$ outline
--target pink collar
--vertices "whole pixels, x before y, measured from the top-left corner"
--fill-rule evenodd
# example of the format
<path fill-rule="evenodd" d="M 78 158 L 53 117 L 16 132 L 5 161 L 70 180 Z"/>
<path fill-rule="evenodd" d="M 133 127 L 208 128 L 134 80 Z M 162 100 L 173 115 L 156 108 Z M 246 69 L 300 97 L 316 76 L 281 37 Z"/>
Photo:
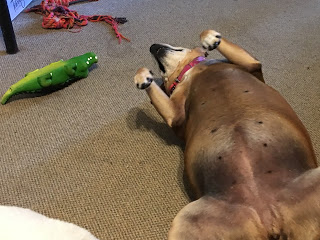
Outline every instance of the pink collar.
<path fill-rule="evenodd" d="M 176 87 L 181 81 L 181 80 L 186 72 L 199 63 L 205 60 L 205 57 L 201 56 L 194 58 L 190 63 L 189 63 L 185 66 L 175 81 L 171 84 L 169 88 L 170 94 L 172 94 Z"/>

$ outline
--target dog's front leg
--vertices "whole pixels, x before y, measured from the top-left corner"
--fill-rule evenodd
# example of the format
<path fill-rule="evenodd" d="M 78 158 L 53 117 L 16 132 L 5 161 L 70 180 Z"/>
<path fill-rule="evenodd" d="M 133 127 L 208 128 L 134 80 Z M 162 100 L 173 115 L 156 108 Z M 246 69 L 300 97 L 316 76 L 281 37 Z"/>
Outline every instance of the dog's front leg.
<path fill-rule="evenodd" d="M 213 30 L 206 30 L 201 33 L 200 38 L 202 46 L 210 51 L 216 48 L 218 51 L 232 63 L 240 66 L 244 68 L 249 72 L 256 76 L 260 81 L 264 82 L 262 71 L 262 67 L 260 62 L 252 56 L 245 50 L 239 46 L 231 42 L 226 39 L 221 37 L 221 34 Z"/>
<path fill-rule="evenodd" d="M 180 124 L 183 117 L 184 117 L 183 112 L 181 108 L 181 104 L 178 104 L 176 100 L 168 97 L 164 92 L 153 80 L 153 75 L 151 71 L 146 68 L 140 68 L 137 72 L 134 78 L 134 81 L 138 89 L 145 89 L 152 103 L 158 112 L 163 118 L 170 127 L 176 126 Z"/>

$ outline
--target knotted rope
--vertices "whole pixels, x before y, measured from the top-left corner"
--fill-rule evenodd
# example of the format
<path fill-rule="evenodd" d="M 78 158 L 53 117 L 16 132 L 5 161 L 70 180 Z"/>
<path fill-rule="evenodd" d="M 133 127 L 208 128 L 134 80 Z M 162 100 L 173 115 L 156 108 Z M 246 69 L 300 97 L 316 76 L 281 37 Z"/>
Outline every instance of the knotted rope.
<path fill-rule="evenodd" d="M 70 29 L 77 26 L 81 31 L 81 27 L 87 25 L 89 21 L 94 22 L 103 21 L 111 25 L 120 43 L 121 43 L 122 38 L 128 41 L 131 41 L 122 35 L 118 30 L 118 24 L 124 24 L 128 20 L 125 18 L 118 18 L 107 15 L 91 15 L 93 16 L 80 15 L 75 11 L 68 9 L 69 5 L 80 2 L 87 1 L 99 1 L 97 0 L 43 0 L 40 5 L 37 5 L 25 10 L 25 12 L 34 12 L 43 15 L 42 27 L 48 29 L 59 29 L 61 28 Z M 71 32 L 76 32 L 75 30 Z"/>

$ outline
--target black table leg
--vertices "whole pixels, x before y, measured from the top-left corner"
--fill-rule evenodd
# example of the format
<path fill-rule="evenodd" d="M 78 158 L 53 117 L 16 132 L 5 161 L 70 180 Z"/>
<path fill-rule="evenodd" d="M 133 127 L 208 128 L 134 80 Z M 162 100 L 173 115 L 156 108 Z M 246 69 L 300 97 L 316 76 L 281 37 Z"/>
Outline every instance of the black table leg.
<path fill-rule="evenodd" d="M 0 0 L 0 22 L 2 33 L 3 35 L 6 48 L 8 54 L 13 54 L 18 52 L 19 51 L 16 40 L 15 35 L 12 24 L 9 11 L 6 0 Z"/>

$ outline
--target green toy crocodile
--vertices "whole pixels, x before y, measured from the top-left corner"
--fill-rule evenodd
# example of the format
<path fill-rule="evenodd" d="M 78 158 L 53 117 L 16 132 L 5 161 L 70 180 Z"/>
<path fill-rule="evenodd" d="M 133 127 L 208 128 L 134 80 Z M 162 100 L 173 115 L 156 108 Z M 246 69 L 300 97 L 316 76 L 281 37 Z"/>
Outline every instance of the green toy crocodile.
<path fill-rule="evenodd" d="M 27 73 L 24 78 L 19 81 L 11 86 L 8 90 L 3 96 L 1 100 L 1 104 L 5 104 L 10 97 L 17 94 L 26 92 L 31 93 L 39 91 L 45 88 L 56 86 L 66 83 L 71 80 L 73 80 L 87 77 L 89 72 L 89 68 L 93 63 L 97 63 L 98 60 L 96 55 L 92 52 L 89 52 L 83 55 L 75 57 L 65 61 L 61 60 L 57 62 L 52 63 L 40 69 Z"/>

